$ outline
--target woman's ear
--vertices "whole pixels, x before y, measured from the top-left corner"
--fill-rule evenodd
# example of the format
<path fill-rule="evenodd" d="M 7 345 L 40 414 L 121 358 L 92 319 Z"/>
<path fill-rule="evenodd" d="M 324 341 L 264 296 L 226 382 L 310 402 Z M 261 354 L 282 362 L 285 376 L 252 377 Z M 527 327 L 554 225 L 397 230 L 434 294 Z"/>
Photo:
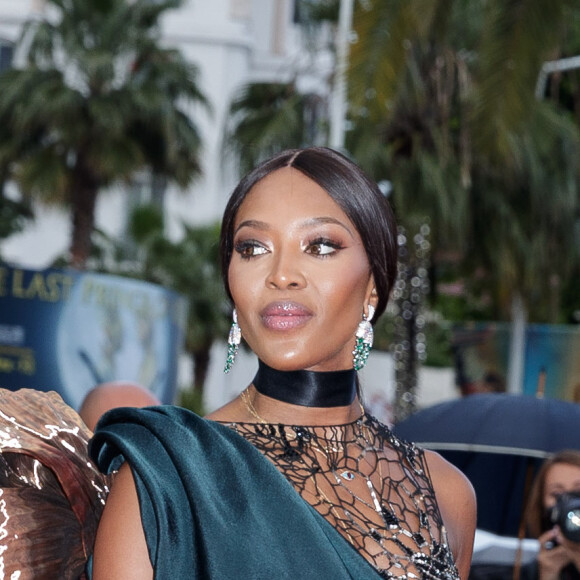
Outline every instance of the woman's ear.
<path fill-rule="evenodd" d="M 371 275 L 367 289 L 367 293 L 365 299 L 365 313 L 368 317 L 368 312 L 366 306 L 369 305 L 373 307 L 373 313 L 376 309 L 378 302 L 378 295 L 374 281 L 374 279 Z"/>

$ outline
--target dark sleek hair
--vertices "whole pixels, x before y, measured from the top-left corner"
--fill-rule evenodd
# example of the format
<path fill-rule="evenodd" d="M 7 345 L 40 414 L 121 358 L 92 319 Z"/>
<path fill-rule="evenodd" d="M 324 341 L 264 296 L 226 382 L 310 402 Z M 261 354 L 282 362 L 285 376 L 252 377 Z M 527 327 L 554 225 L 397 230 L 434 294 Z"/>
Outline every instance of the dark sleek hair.
<path fill-rule="evenodd" d="M 233 250 L 234 224 L 238 210 L 250 190 L 262 179 L 279 169 L 286 167 L 291 167 L 299 171 L 322 187 L 342 209 L 357 229 L 365 249 L 378 293 L 378 303 L 373 322 L 384 312 L 396 274 L 397 252 L 397 228 L 392 209 L 375 182 L 369 179 L 359 167 L 342 154 L 332 149 L 320 147 L 286 150 L 265 161 L 244 176 L 233 192 L 227 204 L 222 221 L 220 244 L 222 274 L 225 287 L 231 300 L 231 295 L 228 280 L 228 270 Z"/>
<path fill-rule="evenodd" d="M 568 449 L 557 452 L 544 461 L 537 474 L 534 480 L 526 506 L 525 512 L 528 534 L 535 539 L 550 528 L 546 526 L 545 517 L 545 507 L 543 503 L 545 486 L 546 475 L 551 467 L 557 464 L 566 464 L 580 467 L 580 451 L 571 449 Z"/>

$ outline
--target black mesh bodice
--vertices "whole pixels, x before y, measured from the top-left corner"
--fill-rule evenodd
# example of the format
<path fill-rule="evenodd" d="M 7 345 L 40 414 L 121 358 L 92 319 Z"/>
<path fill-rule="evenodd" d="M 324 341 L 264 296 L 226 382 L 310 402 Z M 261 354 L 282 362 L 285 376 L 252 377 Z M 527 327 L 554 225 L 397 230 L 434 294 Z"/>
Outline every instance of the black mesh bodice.
<path fill-rule="evenodd" d="M 447 541 L 446 534 L 430 480 L 423 451 L 408 443 L 400 440 L 384 425 L 367 414 L 354 422 L 337 426 L 311 427 L 255 423 L 232 423 L 228 425 L 254 445 L 279 469 L 305 501 L 312 505 L 385 578 L 412 579 L 455 579 L 459 578 Z"/>

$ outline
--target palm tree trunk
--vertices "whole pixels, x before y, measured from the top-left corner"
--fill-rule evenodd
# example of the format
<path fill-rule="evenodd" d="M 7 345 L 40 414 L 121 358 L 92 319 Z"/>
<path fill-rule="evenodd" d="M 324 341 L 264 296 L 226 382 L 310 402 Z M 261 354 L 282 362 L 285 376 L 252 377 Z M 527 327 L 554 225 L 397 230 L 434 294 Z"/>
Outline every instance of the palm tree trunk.
<path fill-rule="evenodd" d="M 91 250 L 91 237 L 94 227 L 96 202 L 99 190 L 97 180 L 93 179 L 89 171 L 84 168 L 80 160 L 74 171 L 71 188 L 69 192 L 69 200 L 71 207 L 71 217 L 72 227 L 70 251 L 70 263 L 73 268 L 84 269 Z"/>
<path fill-rule="evenodd" d="M 3 168 L 0 168 L 0 197 L 4 197 L 5 186 L 8 179 L 8 172 L 5 167 L 1 167 Z"/>
<path fill-rule="evenodd" d="M 561 308 L 561 300 L 562 292 L 560 276 L 554 272 L 549 279 L 549 309 L 549 322 L 556 325 L 559 321 L 559 316 Z"/>
<path fill-rule="evenodd" d="M 194 367 L 194 391 L 198 392 L 202 401 L 203 391 L 209 367 L 210 359 L 210 354 L 211 344 L 210 347 L 195 350 L 193 353 Z"/>

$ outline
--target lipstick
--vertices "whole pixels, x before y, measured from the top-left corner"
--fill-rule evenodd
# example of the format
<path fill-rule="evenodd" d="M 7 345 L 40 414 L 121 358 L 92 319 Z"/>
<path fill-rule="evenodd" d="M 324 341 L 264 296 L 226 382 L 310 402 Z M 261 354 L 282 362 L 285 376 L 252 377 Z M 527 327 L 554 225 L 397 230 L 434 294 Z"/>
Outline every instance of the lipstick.
<path fill-rule="evenodd" d="M 279 301 L 268 304 L 260 313 L 264 326 L 271 330 L 278 330 L 282 331 L 297 328 L 305 324 L 312 318 L 313 314 L 310 309 L 299 303 L 288 301 Z"/>

